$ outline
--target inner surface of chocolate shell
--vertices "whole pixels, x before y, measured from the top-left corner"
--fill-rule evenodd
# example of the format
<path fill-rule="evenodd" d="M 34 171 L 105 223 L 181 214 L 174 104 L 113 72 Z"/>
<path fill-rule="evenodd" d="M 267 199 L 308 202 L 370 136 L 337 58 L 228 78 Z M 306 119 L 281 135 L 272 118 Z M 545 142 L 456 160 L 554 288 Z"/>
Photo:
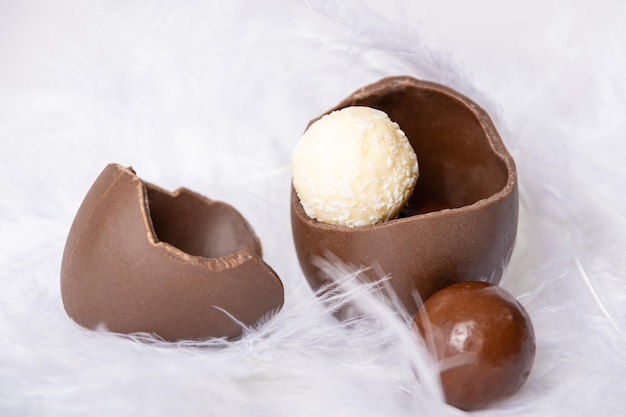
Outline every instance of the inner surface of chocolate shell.
<path fill-rule="evenodd" d="M 150 333 L 167 340 L 199 340 L 211 337 L 237 337 L 243 332 L 242 324 L 247 327 L 255 325 L 260 319 L 280 309 L 284 300 L 282 283 L 275 273 L 261 258 L 261 245 L 249 224 L 234 208 L 225 203 L 211 200 L 183 188 L 171 193 L 139 179 L 132 170 L 111 163 L 106 167 L 92 186 L 79 208 L 68 236 L 61 266 L 61 288 L 64 305 L 69 316 L 82 326 L 93 329 L 102 326 L 111 331 L 122 333 Z"/>
<path fill-rule="evenodd" d="M 156 238 L 160 241 L 165 242 L 191 255 L 209 258 L 219 258 L 247 248 L 258 256 L 262 255 L 261 245 L 249 226 L 241 216 L 229 206 L 223 203 L 214 201 L 208 204 L 204 198 L 184 188 L 178 190 L 174 193 L 169 193 L 150 184 L 146 184 L 149 213 Z"/>

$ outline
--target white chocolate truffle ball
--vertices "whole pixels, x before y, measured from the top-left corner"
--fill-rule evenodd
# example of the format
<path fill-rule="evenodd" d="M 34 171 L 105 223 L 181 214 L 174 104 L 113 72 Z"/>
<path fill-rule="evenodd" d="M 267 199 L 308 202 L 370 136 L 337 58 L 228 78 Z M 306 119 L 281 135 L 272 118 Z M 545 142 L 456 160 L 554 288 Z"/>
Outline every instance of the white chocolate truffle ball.
<path fill-rule="evenodd" d="M 309 127 L 294 148 L 291 161 L 293 184 L 304 210 L 308 216 L 321 222 L 350 227 L 371 225 L 395 218 L 411 196 L 419 174 L 417 157 L 404 132 L 382 111 L 360 105 L 338 110 L 324 116 Z"/>

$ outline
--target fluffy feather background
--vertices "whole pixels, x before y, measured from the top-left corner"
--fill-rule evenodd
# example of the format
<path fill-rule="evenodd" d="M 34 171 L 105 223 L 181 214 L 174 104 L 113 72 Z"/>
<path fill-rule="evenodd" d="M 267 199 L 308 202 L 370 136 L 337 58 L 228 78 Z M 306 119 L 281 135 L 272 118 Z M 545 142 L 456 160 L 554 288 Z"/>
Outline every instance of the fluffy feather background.
<path fill-rule="evenodd" d="M 218 415 L 223 416 L 451 416 L 464 414 L 441 403 L 441 394 L 428 359 L 415 346 L 411 335 L 378 299 L 355 289 L 348 294 L 371 306 L 371 316 L 349 326 L 336 322 L 308 289 L 297 263 L 289 226 L 289 153 L 308 121 L 358 88 L 387 75 L 408 74 L 449 85 L 472 97 L 490 112 L 518 166 L 521 195 L 520 225 L 517 246 L 502 285 L 519 298 L 534 319 L 538 355 L 529 381 L 516 396 L 476 415 L 547 416 L 622 415 L 626 402 L 623 385 L 626 373 L 626 200 L 624 194 L 626 147 L 626 6 L 618 1 L 508 2 L 390 2 L 293 0 L 249 1 L 61 1 L 0 2 L 0 416 Z M 265 260 L 280 274 L 286 289 L 286 307 L 276 316 L 235 343 L 161 345 L 81 329 L 64 314 L 59 291 L 59 267 L 65 239 L 74 215 L 89 186 L 109 161 L 133 166 L 142 178 L 171 190 L 183 185 L 212 198 L 230 202 L 250 221 L 264 245 Z M 351 275 L 339 265 L 330 265 L 338 278 Z"/>

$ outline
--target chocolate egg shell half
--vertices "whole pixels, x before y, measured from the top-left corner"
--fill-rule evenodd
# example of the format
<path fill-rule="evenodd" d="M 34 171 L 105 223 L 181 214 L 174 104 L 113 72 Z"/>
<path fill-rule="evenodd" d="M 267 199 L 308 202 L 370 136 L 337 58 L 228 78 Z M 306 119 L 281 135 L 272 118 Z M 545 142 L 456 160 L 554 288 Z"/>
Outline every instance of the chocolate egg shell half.
<path fill-rule="evenodd" d="M 390 282 L 409 313 L 413 314 L 418 310 L 413 296 L 416 289 L 423 299 L 452 283 L 470 280 L 484 280 L 498 284 L 514 246 L 518 219 L 518 190 L 515 164 L 486 112 L 468 98 L 445 86 L 402 76 L 387 78 L 358 90 L 327 113 L 348 106 L 366 106 L 383 110 L 404 131 L 415 151 L 419 162 L 420 175 L 411 198 L 399 218 L 375 225 L 355 228 L 349 228 L 317 222 L 306 215 L 293 188 L 291 195 L 291 216 L 293 237 L 299 261 L 306 278 L 315 290 L 328 282 L 316 265 L 315 259 L 331 253 L 342 261 L 359 267 L 380 266 L 383 272 L 390 275 Z"/>
<path fill-rule="evenodd" d="M 210 200 L 183 188 L 171 193 L 139 179 L 131 169 L 110 163 L 103 171 L 89 190 L 77 213 L 67 239 L 61 267 L 61 289 L 64 306 L 69 316 L 84 327 L 95 328 L 102 325 L 110 331 L 122 333 L 148 332 L 170 341 L 186 339 L 198 340 L 213 337 L 238 337 L 243 329 L 229 315 L 247 326 L 253 325 L 262 317 L 281 308 L 284 300 L 282 283 L 272 269 L 263 262 L 260 242 L 247 222 L 235 209 L 224 203 Z"/>
<path fill-rule="evenodd" d="M 415 319 L 418 328 L 424 337 L 431 352 L 442 366 L 441 377 L 442 386 L 448 403 L 464 410 L 473 410 L 483 408 L 495 401 L 503 399 L 517 392 L 529 376 L 535 358 L 535 340 L 534 331 L 529 315 L 520 303 L 504 289 L 484 282 L 465 282 L 452 285 L 436 293 L 426 301 Z"/>

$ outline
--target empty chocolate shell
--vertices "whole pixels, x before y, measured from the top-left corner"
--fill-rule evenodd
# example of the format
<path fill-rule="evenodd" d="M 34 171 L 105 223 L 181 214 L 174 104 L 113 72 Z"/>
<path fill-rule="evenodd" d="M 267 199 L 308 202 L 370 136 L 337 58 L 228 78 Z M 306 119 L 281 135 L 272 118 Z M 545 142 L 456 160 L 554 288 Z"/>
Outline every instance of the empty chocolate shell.
<path fill-rule="evenodd" d="M 448 87 L 404 76 L 386 78 L 358 90 L 327 113 L 349 106 L 368 106 L 384 111 L 404 131 L 417 155 L 420 175 L 410 200 L 398 218 L 370 226 L 350 228 L 317 222 L 306 215 L 293 188 L 291 195 L 291 216 L 293 237 L 299 261 L 306 278 L 315 290 L 328 283 L 328 278 L 317 268 L 315 259 L 331 253 L 344 262 L 359 267 L 377 267 L 390 276 L 390 283 L 410 314 L 415 314 L 417 306 L 414 300 L 415 289 L 423 299 L 454 282 L 480 280 L 498 283 L 508 262 L 515 242 L 518 217 L 518 200 L 517 177 L 515 165 L 487 113 L 471 100 Z"/>
<path fill-rule="evenodd" d="M 133 170 L 111 163 L 103 171 L 89 190 L 77 213 L 67 239 L 61 267 L 61 288 L 63 301 L 67 314 L 80 325 L 89 328 L 102 326 L 111 331 L 121 333 L 147 332 L 170 341 L 187 339 L 198 340 L 214 337 L 234 338 L 242 334 L 242 325 L 253 326 L 260 318 L 282 308 L 284 298 L 282 283 L 273 270 L 262 260 L 261 245 L 250 225 L 232 206 L 211 200 L 183 188 L 171 193 L 139 179 Z"/>

